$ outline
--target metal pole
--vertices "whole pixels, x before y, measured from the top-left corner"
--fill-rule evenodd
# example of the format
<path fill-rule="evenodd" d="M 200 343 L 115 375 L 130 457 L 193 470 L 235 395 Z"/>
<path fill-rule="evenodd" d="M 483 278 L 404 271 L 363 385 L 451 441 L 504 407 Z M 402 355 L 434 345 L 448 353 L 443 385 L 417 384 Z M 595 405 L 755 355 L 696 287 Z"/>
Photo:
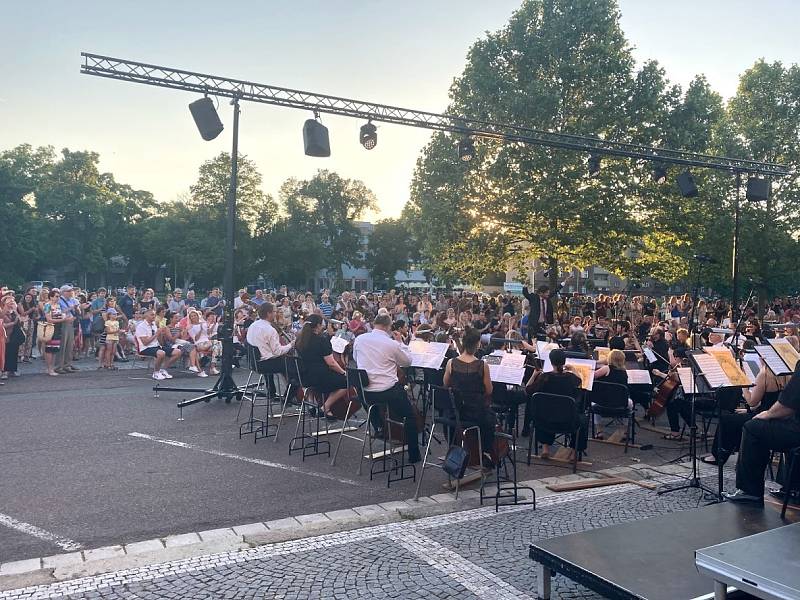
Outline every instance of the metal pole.
<path fill-rule="evenodd" d="M 731 304 L 732 316 L 731 320 L 733 324 L 738 320 L 739 270 L 739 250 L 740 242 L 739 238 L 740 232 L 740 201 L 741 171 L 736 171 L 736 188 L 734 201 L 735 217 L 733 243 L 732 266 L 732 297 Z"/>

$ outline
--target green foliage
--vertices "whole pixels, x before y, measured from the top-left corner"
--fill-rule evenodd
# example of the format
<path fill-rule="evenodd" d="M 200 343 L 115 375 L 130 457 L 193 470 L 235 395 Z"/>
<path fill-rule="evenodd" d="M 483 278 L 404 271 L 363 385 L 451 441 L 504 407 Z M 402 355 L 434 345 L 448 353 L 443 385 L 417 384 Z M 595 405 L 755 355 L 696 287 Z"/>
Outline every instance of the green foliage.
<path fill-rule="evenodd" d="M 292 179 L 286 181 L 280 190 L 280 203 L 284 216 L 279 219 L 271 233 L 265 236 L 266 257 L 263 262 L 264 271 L 271 275 L 274 281 L 285 282 L 295 285 L 306 285 L 310 276 L 319 269 L 326 269 L 340 286 L 343 279 L 342 265 L 359 266 L 362 260 L 362 248 L 359 229 L 353 223 L 367 211 L 376 207 L 375 195 L 360 181 L 347 179 L 326 170 L 320 170 L 312 179 L 303 181 Z"/>
<path fill-rule="evenodd" d="M 369 244 L 365 262 L 377 287 L 384 287 L 388 289 L 395 287 L 395 275 L 397 271 L 407 270 L 413 253 L 413 244 L 408 232 L 402 222 L 396 219 L 384 219 L 375 224 L 374 230 L 369 239 Z"/>

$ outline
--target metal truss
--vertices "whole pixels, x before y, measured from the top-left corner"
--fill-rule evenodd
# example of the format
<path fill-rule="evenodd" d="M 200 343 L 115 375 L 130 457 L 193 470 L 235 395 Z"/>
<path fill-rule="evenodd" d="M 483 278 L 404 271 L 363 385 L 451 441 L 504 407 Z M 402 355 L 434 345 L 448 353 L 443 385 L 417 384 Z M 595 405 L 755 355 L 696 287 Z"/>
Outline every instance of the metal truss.
<path fill-rule="evenodd" d="M 790 174 L 790 169 L 780 164 L 686 152 L 677 150 L 604 140 L 599 138 L 544 131 L 520 126 L 473 119 L 468 117 L 435 113 L 292 89 L 188 71 L 82 52 L 83 61 L 80 72 L 90 75 L 193 92 L 200 94 L 219 96 L 323 113 L 447 132 L 481 138 L 578 151 L 605 156 L 625 157 L 654 163 L 689 166 L 770 177 L 782 177 Z"/>

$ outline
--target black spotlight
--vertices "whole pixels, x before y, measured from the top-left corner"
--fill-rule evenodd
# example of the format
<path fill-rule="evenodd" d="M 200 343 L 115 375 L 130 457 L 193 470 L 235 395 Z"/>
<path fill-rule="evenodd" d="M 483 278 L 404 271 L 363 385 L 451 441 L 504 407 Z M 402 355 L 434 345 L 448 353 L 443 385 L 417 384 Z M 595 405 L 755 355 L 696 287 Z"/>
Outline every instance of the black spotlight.
<path fill-rule="evenodd" d="M 653 167 L 652 176 L 654 182 L 658 184 L 664 184 L 667 179 L 667 168 L 660 164 L 658 164 Z"/>
<path fill-rule="evenodd" d="M 752 201 L 765 201 L 769 199 L 771 190 L 771 183 L 769 179 L 764 179 L 753 177 L 749 177 L 747 181 L 746 190 L 746 199 Z"/>
<path fill-rule="evenodd" d="M 360 129 L 359 140 L 361 144 L 365 149 L 370 150 L 374 148 L 377 144 L 377 129 L 375 125 L 370 122 L 366 124 L 362 125 Z"/>
<path fill-rule="evenodd" d="M 458 144 L 458 153 L 459 159 L 463 162 L 468 162 L 473 159 L 475 154 L 475 150 L 474 145 L 472 139 L 468 136 L 466 136 L 460 140 Z"/>
<path fill-rule="evenodd" d="M 308 119 L 304 124 L 303 129 L 304 151 L 307 156 L 318 157 L 328 157 L 331 155 L 328 129 L 315 119 Z"/>
<path fill-rule="evenodd" d="M 217 113 L 212 100 L 208 97 L 204 97 L 189 104 L 189 108 L 193 118 L 202 138 L 206 141 L 210 141 L 216 138 L 223 130 L 223 125 Z"/>
<path fill-rule="evenodd" d="M 694 197 L 698 196 L 698 190 L 694 178 L 688 170 L 678 175 L 677 180 L 677 184 L 683 197 Z"/>
<path fill-rule="evenodd" d="M 601 160 L 600 156 L 596 154 L 591 154 L 587 162 L 588 166 L 588 171 L 589 177 L 594 178 L 598 176 L 600 172 L 601 168 Z"/>

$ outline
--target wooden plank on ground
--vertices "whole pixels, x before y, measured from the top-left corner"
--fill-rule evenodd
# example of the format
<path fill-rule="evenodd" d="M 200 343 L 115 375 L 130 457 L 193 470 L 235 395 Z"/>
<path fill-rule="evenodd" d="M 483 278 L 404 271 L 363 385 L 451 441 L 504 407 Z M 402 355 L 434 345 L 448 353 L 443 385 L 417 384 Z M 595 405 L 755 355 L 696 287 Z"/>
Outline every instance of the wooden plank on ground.
<path fill-rule="evenodd" d="M 546 485 L 547 489 L 557 492 L 565 492 L 609 486 L 613 485 L 632 484 L 652 490 L 657 488 L 658 484 L 651 482 L 638 481 L 619 477 L 608 477 L 606 478 L 596 478 L 559 484 L 552 484 Z"/>
<path fill-rule="evenodd" d="M 465 475 L 460 481 L 460 488 L 463 488 L 468 485 L 477 481 L 480 481 L 484 473 L 478 470 L 479 471 L 473 471 Z M 456 480 L 446 482 L 441 486 L 445 489 L 450 490 L 456 490 Z"/>

